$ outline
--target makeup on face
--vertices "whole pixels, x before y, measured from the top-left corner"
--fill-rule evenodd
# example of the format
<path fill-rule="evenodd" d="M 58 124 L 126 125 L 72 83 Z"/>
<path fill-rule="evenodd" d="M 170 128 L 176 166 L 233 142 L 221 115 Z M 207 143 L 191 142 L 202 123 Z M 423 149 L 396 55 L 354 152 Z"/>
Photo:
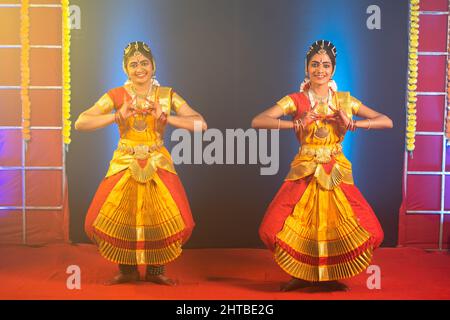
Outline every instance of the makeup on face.
<path fill-rule="evenodd" d="M 327 54 L 317 54 L 312 57 L 308 67 L 308 71 L 310 78 L 313 83 L 320 83 L 328 81 L 331 77 L 333 66 L 331 61 Z"/>
<path fill-rule="evenodd" d="M 152 64 L 150 60 L 143 55 L 136 55 L 131 57 L 128 63 L 127 67 L 128 75 L 133 82 L 143 83 L 149 80 L 153 73 Z"/>

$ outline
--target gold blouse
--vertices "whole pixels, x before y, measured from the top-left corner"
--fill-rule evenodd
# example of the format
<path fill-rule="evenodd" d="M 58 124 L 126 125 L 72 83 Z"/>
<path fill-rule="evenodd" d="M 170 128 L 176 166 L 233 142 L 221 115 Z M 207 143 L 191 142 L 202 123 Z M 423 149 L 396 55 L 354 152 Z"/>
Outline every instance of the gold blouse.
<path fill-rule="evenodd" d="M 342 181 L 349 184 L 353 184 L 352 169 L 351 163 L 342 152 L 342 148 L 341 143 L 344 139 L 346 131 L 339 127 L 335 121 L 317 120 L 308 125 L 305 129 L 301 131 L 298 137 L 301 145 L 298 153 L 292 162 L 290 171 L 285 180 L 295 180 L 314 175 L 325 189 L 331 190 Z M 362 103 L 347 92 L 338 92 L 333 95 L 331 105 L 337 110 L 342 109 L 350 119 L 357 113 Z M 290 115 L 295 116 L 297 111 L 297 107 L 294 101 L 290 96 L 286 96 L 276 103 L 282 108 L 284 115 Z M 314 111 L 320 114 L 326 115 L 331 113 L 327 105 L 319 105 Z M 324 166 L 333 160 L 335 161 L 331 171 L 325 170 Z"/>
<path fill-rule="evenodd" d="M 139 172 L 141 183 L 150 180 L 156 170 L 160 168 L 176 174 L 170 154 L 163 144 L 163 138 L 155 129 L 155 118 L 150 114 L 144 115 L 138 115 L 127 119 L 126 125 L 119 127 L 120 138 L 118 146 L 113 155 L 106 177 L 111 176 L 121 171 L 129 168 L 133 171 Z M 176 114 L 181 107 L 187 102 L 169 87 L 154 86 L 149 95 L 151 102 L 159 102 L 162 111 L 169 115 L 172 111 Z M 115 105 L 113 98 L 110 93 L 106 93 L 96 102 L 96 106 L 100 107 L 105 115 L 121 107 Z M 147 162 L 145 172 L 139 169 L 138 165 L 138 160 L 143 160 Z M 131 97 L 133 95 L 130 84 L 123 87 Z"/>

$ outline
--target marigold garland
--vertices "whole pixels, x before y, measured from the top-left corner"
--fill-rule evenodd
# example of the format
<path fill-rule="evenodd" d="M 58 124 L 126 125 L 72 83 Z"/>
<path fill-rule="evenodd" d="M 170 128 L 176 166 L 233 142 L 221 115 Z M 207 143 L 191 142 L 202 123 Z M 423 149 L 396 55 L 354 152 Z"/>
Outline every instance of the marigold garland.
<path fill-rule="evenodd" d="M 31 139 L 31 133 L 30 129 L 31 125 L 31 104 L 29 95 L 30 73 L 29 59 L 30 53 L 29 26 L 30 28 L 29 9 L 29 0 L 22 0 L 21 3 L 20 18 L 21 16 L 20 36 L 21 46 L 21 92 L 22 114 L 22 136 L 27 144 Z"/>
<path fill-rule="evenodd" d="M 62 56 L 62 60 L 63 64 L 62 68 L 63 72 L 63 88 L 62 97 L 63 119 L 63 140 L 67 147 L 71 141 L 70 135 L 71 135 L 70 107 L 71 97 L 71 80 L 70 57 L 71 34 L 70 33 L 70 17 L 69 0 L 61 0 L 62 10 L 62 23 L 63 33 Z"/>
<path fill-rule="evenodd" d="M 448 54 L 447 57 L 447 112 L 446 123 L 445 134 L 447 141 L 447 146 L 450 145 L 450 61 L 449 57 L 450 53 L 450 43 L 449 41 L 449 46 L 447 49 Z M 449 15 L 448 22 L 448 34 L 450 34 L 450 17 Z M 450 9 L 450 2 L 449 4 L 449 11 Z"/>
<path fill-rule="evenodd" d="M 410 26 L 409 31 L 408 76 L 407 92 L 408 92 L 407 114 L 406 143 L 406 148 L 408 152 L 413 152 L 415 148 L 415 140 L 417 120 L 416 116 L 417 112 L 416 106 L 417 100 L 417 94 L 418 64 L 419 28 L 419 8 L 420 0 L 410 0 Z"/>

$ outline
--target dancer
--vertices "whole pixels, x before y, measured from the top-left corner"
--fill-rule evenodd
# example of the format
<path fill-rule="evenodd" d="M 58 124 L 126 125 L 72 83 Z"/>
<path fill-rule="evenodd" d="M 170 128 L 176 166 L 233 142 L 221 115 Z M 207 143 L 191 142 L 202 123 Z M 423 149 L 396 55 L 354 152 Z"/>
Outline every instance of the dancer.
<path fill-rule="evenodd" d="M 163 285 L 176 285 L 176 281 L 165 275 L 165 265 L 180 256 L 183 245 L 190 237 L 194 224 L 189 204 L 183 187 L 177 175 L 170 154 L 164 146 L 163 141 L 164 130 L 167 124 L 192 131 L 196 129 L 206 130 L 206 124 L 202 116 L 191 108 L 172 88 L 160 86 L 155 79 L 156 64 L 149 46 L 143 42 L 137 41 L 129 44 L 124 51 L 123 68 L 129 79 L 125 85 L 111 90 L 102 96 L 95 105 L 81 114 L 75 124 L 76 130 L 89 131 L 116 124 L 120 133 L 120 138 L 105 178 L 101 183 L 89 208 L 85 224 L 86 233 L 97 246 L 102 256 L 119 265 L 119 274 L 106 284 L 112 285 L 140 280 L 138 265 L 146 265 L 145 280 Z"/>
<path fill-rule="evenodd" d="M 306 77 L 299 92 L 284 97 L 274 106 L 255 117 L 252 122 L 253 128 L 278 129 L 294 129 L 301 146 L 298 153 L 291 164 L 291 169 L 277 194 L 269 206 L 259 229 L 260 238 L 273 253 L 276 263 L 293 278 L 281 287 L 282 292 L 307 287 L 320 287 L 325 290 L 347 290 L 346 286 L 336 280 L 352 277 L 366 269 L 371 261 L 373 250 L 379 246 L 383 239 L 383 231 L 373 211 L 353 182 L 351 162 L 343 155 L 341 144 L 347 131 L 393 128 L 392 121 L 385 115 L 379 113 L 366 106 L 346 92 L 339 92 L 332 78 L 336 70 L 337 49 L 330 41 L 318 40 L 311 45 L 305 59 Z M 293 116 L 293 121 L 280 120 L 285 115 Z M 353 116 L 361 117 L 361 120 L 354 120 Z"/>

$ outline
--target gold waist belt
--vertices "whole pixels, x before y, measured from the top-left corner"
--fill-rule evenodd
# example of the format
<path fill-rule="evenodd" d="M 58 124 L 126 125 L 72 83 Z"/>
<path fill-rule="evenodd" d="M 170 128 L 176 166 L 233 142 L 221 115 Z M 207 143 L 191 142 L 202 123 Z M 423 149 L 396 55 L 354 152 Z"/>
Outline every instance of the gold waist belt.
<path fill-rule="evenodd" d="M 331 158 L 342 152 L 342 144 L 336 144 L 327 146 L 309 145 L 302 145 L 299 152 L 301 156 L 309 156 L 314 157 L 315 162 L 320 163 L 327 163 L 331 161 Z"/>
<path fill-rule="evenodd" d="M 140 160 L 147 159 L 149 158 L 151 154 L 159 149 L 165 144 L 161 140 L 156 143 L 151 145 L 144 145 L 146 144 L 137 145 L 133 146 L 125 143 L 126 142 L 119 142 L 117 150 L 121 152 L 133 155 L 135 158 Z"/>

